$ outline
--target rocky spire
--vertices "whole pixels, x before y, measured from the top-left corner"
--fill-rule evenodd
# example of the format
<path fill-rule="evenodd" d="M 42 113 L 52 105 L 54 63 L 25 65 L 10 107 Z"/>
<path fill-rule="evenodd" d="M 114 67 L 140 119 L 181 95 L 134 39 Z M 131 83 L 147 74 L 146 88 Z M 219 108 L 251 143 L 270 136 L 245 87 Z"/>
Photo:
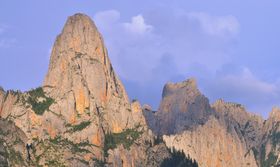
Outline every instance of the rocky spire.
<path fill-rule="evenodd" d="M 109 131 L 119 132 L 127 126 L 129 114 L 124 114 L 130 110 L 129 100 L 122 84 L 116 75 L 110 62 L 103 40 L 94 23 L 89 17 L 83 14 L 76 14 L 68 18 L 61 34 L 57 38 L 52 50 L 49 68 L 44 84 L 45 89 L 53 98 L 66 99 L 70 102 L 74 100 L 74 109 L 79 114 L 83 114 L 86 110 L 90 110 L 90 112 L 99 112 L 103 110 L 109 111 L 103 113 L 105 122 L 110 121 L 106 126 Z M 72 106 L 64 107 L 68 109 L 65 114 L 69 116 L 69 108 L 73 108 Z"/>
<path fill-rule="evenodd" d="M 270 114 L 269 113 L 269 118 L 267 119 L 271 120 L 280 121 L 280 108 L 278 107 L 273 107 L 273 108 Z"/>
<path fill-rule="evenodd" d="M 165 85 L 163 90 L 162 99 L 158 112 L 156 113 L 157 125 L 153 128 L 161 134 L 170 134 L 180 132 L 187 129 L 191 129 L 207 120 L 209 115 L 211 115 L 212 111 L 208 100 L 205 96 L 201 94 L 197 87 L 196 80 L 192 78 L 185 81 L 178 83 L 169 83 Z"/>
<path fill-rule="evenodd" d="M 87 16 L 83 14 L 76 14 L 70 17 L 69 17 L 61 34 L 57 38 L 52 51 L 48 73 L 45 79 L 44 86 L 54 87 L 55 95 L 62 95 L 69 91 L 73 90 L 77 101 L 77 110 L 80 112 L 89 105 L 87 99 L 90 95 L 93 96 L 97 102 L 105 104 L 110 100 L 110 96 L 123 97 L 126 102 L 129 102 L 125 91 L 121 83 L 117 77 L 109 60 L 106 49 L 103 43 L 103 40 L 92 20 Z M 81 100 L 83 104 L 80 104 Z"/>

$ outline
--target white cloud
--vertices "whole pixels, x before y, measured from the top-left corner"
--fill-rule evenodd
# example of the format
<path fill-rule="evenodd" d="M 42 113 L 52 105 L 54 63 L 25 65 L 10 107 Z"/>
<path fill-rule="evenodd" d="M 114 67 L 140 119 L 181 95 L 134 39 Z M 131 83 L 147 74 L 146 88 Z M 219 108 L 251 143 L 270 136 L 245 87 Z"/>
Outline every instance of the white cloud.
<path fill-rule="evenodd" d="M 242 71 L 241 74 L 235 75 L 230 74 L 223 77 L 221 80 L 223 83 L 228 85 L 236 90 L 244 92 L 244 95 L 248 93 L 249 93 L 254 96 L 257 94 L 259 95 L 266 96 L 273 96 L 273 97 L 277 96 L 277 93 L 279 93 L 279 90 L 275 84 L 265 82 L 259 79 L 255 76 L 252 73 L 249 69 L 245 67 Z"/>
<path fill-rule="evenodd" d="M 144 19 L 142 15 L 140 13 L 139 15 L 132 17 L 132 18 L 131 22 L 127 23 L 125 23 L 123 24 L 125 28 L 126 29 L 131 32 L 133 33 L 142 34 L 148 32 L 150 32 L 153 28 L 153 26 L 146 24 Z"/>
<path fill-rule="evenodd" d="M 277 80 L 269 82 L 263 80 L 256 75 L 247 67 L 238 67 L 230 66 L 231 70 L 228 71 L 223 69 L 223 73 L 215 73 L 211 75 L 206 75 L 203 73 L 195 76 L 199 78 L 199 84 L 202 89 L 202 92 L 213 102 L 221 97 L 227 101 L 239 103 L 245 105 L 248 110 L 252 112 L 260 114 L 266 117 L 269 112 L 273 106 L 280 103 L 280 89 L 279 84 Z"/>
<path fill-rule="evenodd" d="M 118 11 L 114 10 L 98 12 L 94 18 L 97 25 L 104 37 L 107 48 L 108 46 L 109 55 L 115 69 L 122 79 L 129 83 L 135 84 L 125 86 L 130 87 L 138 88 L 130 90 L 135 92 L 134 97 L 146 100 L 145 103 L 157 104 L 160 97 L 162 85 L 168 81 L 178 81 L 191 76 L 198 78 L 198 83 L 203 92 L 212 101 L 219 98 L 225 98 L 225 100 L 245 104 L 251 111 L 255 111 L 259 113 L 267 112 L 270 107 L 280 102 L 280 83 L 272 82 L 265 82 L 252 72 L 249 68 L 245 67 L 227 66 L 232 63 L 231 57 L 233 57 L 232 50 L 237 42 L 240 29 L 239 21 L 233 16 L 213 16 L 209 14 L 201 12 L 185 12 L 181 13 L 160 11 L 157 13 L 145 13 L 136 15 L 127 20 L 122 20 L 121 15 Z"/>
<path fill-rule="evenodd" d="M 239 31 L 240 24 L 239 23 L 236 17 L 230 15 L 226 16 L 212 16 L 206 13 L 200 12 L 193 12 L 186 14 L 192 19 L 194 19 L 198 21 L 201 25 L 203 30 L 207 33 L 211 35 L 225 36 L 229 35 L 233 36 L 237 34 Z"/>
<path fill-rule="evenodd" d="M 203 29 L 197 28 L 197 22 L 199 21 L 199 26 L 202 26 L 202 20 L 192 18 L 188 15 L 181 15 L 179 16 L 172 12 L 168 13 L 152 14 L 139 14 L 131 17 L 128 21 L 122 20 L 121 15 L 117 10 L 109 10 L 99 12 L 94 16 L 94 20 L 104 37 L 106 45 L 107 45 L 110 57 L 116 70 L 121 77 L 127 80 L 142 83 L 147 83 L 154 78 L 153 71 L 157 67 L 158 63 L 164 55 L 169 55 L 179 69 L 175 72 L 179 75 L 186 75 L 193 64 L 199 64 L 214 71 L 218 69 L 222 65 L 229 60 L 228 52 L 229 43 L 232 39 L 230 36 L 225 39 L 221 39 L 213 34 L 205 33 Z M 217 23 L 221 28 L 219 30 L 224 36 L 228 35 L 223 32 L 228 30 L 227 23 L 223 23 L 223 17 L 217 17 L 211 16 L 211 20 L 207 21 L 218 20 Z M 211 27 L 213 32 L 217 26 L 216 24 Z M 162 76 L 167 80 L 168 80 L 168 76 Z M 217 29 L 215 33 L 219 33 Z M 227 26 L 222 26 L 224 24 Z"/>

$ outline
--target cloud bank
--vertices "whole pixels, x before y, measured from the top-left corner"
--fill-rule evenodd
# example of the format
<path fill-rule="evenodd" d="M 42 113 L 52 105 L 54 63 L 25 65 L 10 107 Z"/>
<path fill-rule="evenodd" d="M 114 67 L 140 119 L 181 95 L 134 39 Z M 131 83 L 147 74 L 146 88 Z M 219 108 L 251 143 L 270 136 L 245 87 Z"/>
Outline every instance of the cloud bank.
<path fill-rule="evenodd" d="M 238 38 L 240 31 L 240 24 L 237 18 L 231 15 L 217 16 L 202 12 L 165 12 L 161 11 L 157 12 L 148 12 L 132 16 L 130 20 L 122 20 L 120 12 L 116 10 L 100 11 L 94 15 L 94 19 L 99 29 L 104 36 L 106 44 L 108 48 L 110 57 L 115 68 L 127 87 L 130 97 L 139 99 L 143 103 L 149 103 L 156 109 L 161 97 L 161 91 L 164 84 L 169 81 L 178 82 L 194 75 L 198 80 L 199 86 L 212 102 L 218 98 L 245 104 L 251 110 L 266 115 L 263 110 L 268 110 L 272 102 L 280 101 L 278 83 L 268 83 L 263 81 L 253 74 L 248 67 L 235 65 L 232 58 L 235 54 L 232 51 L 238 43 Z"/>

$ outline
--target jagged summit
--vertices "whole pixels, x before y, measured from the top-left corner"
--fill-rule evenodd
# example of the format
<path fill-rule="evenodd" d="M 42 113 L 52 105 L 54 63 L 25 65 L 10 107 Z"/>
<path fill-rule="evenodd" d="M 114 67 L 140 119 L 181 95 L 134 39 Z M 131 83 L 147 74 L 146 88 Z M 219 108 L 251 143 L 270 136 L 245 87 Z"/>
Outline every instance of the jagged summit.
<path fill-rule="evenodd" d="M 76 102 L 76 108 L 79 113 L 82 113 L 86 108 L 90 107 L 90 98 L 94 98 L 98 106 L 105 106 L 108 102 L 114 98 L 119 98 L 124 103 L 129 103 L 127 95 L 122 84 L 115 73 L 108 57 L 106 48 L 105 48 L 103 40 L 94 23 L 88 16 L 79 13 L 69 17 L 65 25 L 61 34 L 57 38 L 52 51 L 48 73 L 45 79 L 44 86 L 52 87 L 51 94 L 54 97 L 60 97 L 65 95 L 65 93 L 72 91 Z"/>
<path fill-rule="evenodd" d="M 271 120 L 280 121 L 280 108 L 278 106 L 274 106 L 272 109 L 272 111 L 270 112 L 268 120 Z"/>
<path fill-rule="evenodd" d="M 217 100 L 211 105 L 214 106 L 225 105 L 229 107 L 231 106 L 234 107 L 241 108 L 245 109 L 245 106 L 241 104 L 232 102 L 228 102 L 221 98 Z"/>
<path fill-rule="evenodd" d="M 177 83 L 169 83 L 165 85 L 159 110 L 155 113 L 149 105 L 142 106 L 137 100 L 129 101 L 125 89 L 115 73 L 109 59 L 102 37 L 94 23 L 88 16 L 80 13 L 69 17 L 60 35 L 58 35 L 52 50 L 50 64 L 43 86 L 26 92 L 0 90 L 0 165 L 9 166 L 79 166 L 83 167 L 92 166 L 122 166 L 129 167 L 138 166 L 153 167 L 160 166 L 164 159 L 169 161 L 171 153 L 166 146 L 184 151 L 186 155 L 196 159 L 200 167 L 224 166 L 233 167 L 238 166 L 243 167 L 272 166 L 280 163 L 279 151 L 280 121 L 280 108 L 274 108 L 269 119 L 265 121 L 255 115 L 248 113 L 242 105 L 218 100 L 211 107 L 209 101 L 199 90 L 195 79 L 193 78 Z M 157 138 L 150 129 L 157 134 Z"/>
<path fill-rule="evenodd" d="M 163 90 L 162 97 L 163 99 L 166 96 L 170 95 L 175 92 L 175 91 L 179 89 L 182 89 L 195 90 L 193 91 L 197 90 L 197 83 L 195 78 L 191 78 L 189 79 L 188 79 L 184 81 L 176 83 L 169 82 L 166 84 L 165 85 Z"/>
<path fill-rule="evenodd" d="M 159 111 L 165 112 L 174 111 L 187 112 L 190 106 L 197 104 L 199 104 L 199 102 L 203 102 L 203 104 L 209 104 L 209 100 L 199 91 L 197 87 L 196 80 L 192 78 L 185 81 L 177 83 L 168 83 L 164 86 L 162 98 L 162 101 L 159 108 Z"/>
<path fill-rule="evenodd" d="M 62 98 L 69 102 L 68 103 L 60 104 L 59 108 L 68 108 L 68 110 L 62 109 L 62 113 L 67 117 L 74 114 L 76 110 L 79 114 L 83 114 L 87 109 L 94 113 L 99 108 L 108 109 L 112 113 L 122 113 L 117 117 L 110 114 L 104 116 L 106 120 L 115 122 L 111 124 L 103 125 L 110 131 L 120 131 L 130 124 L 128 120 L 129 114 L 124 113 L 130 110 L 130 103 L 126 92 L 120 80 L 116 75 L 110 62 L 104 42 L 93 21 L 88 16 L 79 13 L 69 17 L 61 33 L 57 38 L 53 47 L 48 72 L 44 82 L 45 89 L 53 99 Z M 70 105 L 69 101 L 74 103 Z"/>
<path fill-rule="evenodd" d="M 102 37 L 94 23 L 87 15 L 81 14 L 76 14 L 68 18 L 62 31 L 57 37 L 52 49 L 48 72 L 44 81 L 42 87 L 29 91 L 23 93 L 17 92 L 9 94 L 7 97 L 0 93 L 0 117 L 13 121 L 26 135 L 29 141 L 38 141 L 45 140 L 44 145 L 49 143 L 46 141 L 67 142 L 68 146 L 63 147 L 56 153 L 62 156 L 54 160 L 66 164 L 71 164 L 75 166 L 84 166 L 74 158 L 77 154 L 80 161 L 87 161 L 88 164 L 95 164 L 95 160 L 103 160 L 106 158 L 111 163 L 118 163 L 121 161 L 115 157 L 122 156 L 122 161 L 131 164 L 135 163 L 130 160 L 130 154 L 127 153 L 125 158 L 120 153 L 126 154 L 124 150 L 117 153 L 110 152 L 105 155 L 104 148 L 106 144 L 105 134 L 115 134 L 134 129 L 138 127 L 147 128 L 146 123 L 139 103 L 135 102 L 131 105 L 126 92 L 121 82 L 115 73 L 111 63 Z M 44 161 L 52 159 L 52 154 L 46 153 L 38 164 L 44 164 Z M 38 155 L 42 148 L 39 142 L 33 144 L 39 151 L 33 154 Z M 72 151 L 72 146 L 76 146 L 75 151 L 82 151 L 78 153 Z M 132 131 L 137 133 L 137 140 L 140 136 L 140 131 L 139 134 L 137 130 Z M 70 165 L 61 165 L 64 166 L 72 166 Z M 133 141 L 130 145 L 132 145 L 136 137 Z"/>
<path fill-rule="evenodd" d="M 1 92 L 5 92 L 4 88 L 0 86 L 0 90 Z"/>
<path fill-rule="evenodd" d="M 187 129 L 192 129 L 198 125 L 203 124 L 213 112 L 210 106 L 209 101 L 197 88 L 196 79 L 192 78 L 185 81 L 177 83 L 169 83 L 165 85 L 163 90 L 162 99 L 158 110 L 155 114 L 155 124 L 153 121 L 149 121 L 152 129 L 157 133 L 162 134 L 171 134 L 181 132 Z M 150 117 L 148 120 L 152 120 Z M 150 115 L 149 113 L 145 115 Z"/>

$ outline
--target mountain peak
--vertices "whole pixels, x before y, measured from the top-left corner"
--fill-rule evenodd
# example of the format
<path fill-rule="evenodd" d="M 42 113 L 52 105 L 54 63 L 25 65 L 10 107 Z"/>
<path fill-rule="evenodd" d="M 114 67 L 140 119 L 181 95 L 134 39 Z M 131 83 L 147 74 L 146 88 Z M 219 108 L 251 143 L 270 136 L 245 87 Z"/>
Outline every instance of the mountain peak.
<path fill-rule="evenodd" d="M 68 18 L 67 22 L 72 20 L 73 21 L 84 20 L 92 22 L 92 20 L 88 15 L 81 13 L 77 13 L 73 15 L 68 17 Z"/>
<path fill-rule="evenodd" d="M 269 115 L 269 119 L 275 120 L 279 121 L 280 119 L 280 108 L 276 106 L 274 108 L 273 106 L 271 113 Z"/>
<path fill-rule="evenodd" d="M 227 102 L 223 99 L 219 99 L 215 101 L 212 105 L 212 107 L 216 109 L 216 111 L 221 112 L 223 112 L 233 110 L 235 111 L 236 110 L 244 112 L 246 112 L 245 109 L 246 108 L 242 105 L 238 103 L 228 102 Z"/>
<path fill-rule="evenodd" d="M 87 111 L 98 114 L 101 107 L 104 110 L 109 110 L 113 114 L 114 112 L 121 113 L 119 118 L 110 114 L 106 115 L 105 120 L 114 122 L 103 126 L 106 130 L 114 132 L 122 131 L 127 125 L 128 114 L 124 114 L 130 109 L 130 103 L 126 92 L 121 82 L 115 73 L 112 65 L 109 59 L 105 45 L 102 37 L 94 23 L 89 16 L 79 13 L 69 17 L 60 35 L 58 35 L 52 50 L 49 68 L 47 75 L 44 82 L 44 89 L 53 99 L 62 99 L 68 101 L 68 105 L 65 101 L 60 103 L 66 103 L 58 107 L 63 106 L 69 110 L 61 109 L 61 110 L 69 120 L 78 120 L 70 117 L 69 108 L 71 108 L 72 112 L 81 115 Z"/>
<path fill-rule="evenodd" d="M 63 32 L 68 33 L 70 33 L 79 30 L 83 33 L 85 33 L 87 31 L 98 31 L 96 26 L 95 25 L 93 21 L 90 17 L 86 15 L 81 13 L 77 13 L 69 17 L 68 18 L 64 27 Z M 88 35 L 90 35 L 89 33 Z"/>
<path fill-rule="evenodd" d="M 192 91 L 199 92 L 198 88 L 197 90 L 197 86 L 196 79 L 195 78 L 191 78 L 186 80 L 185 81 L 176 83 L 168 82 L 164 87 L 162 95 L 163 99 L 166 96 L 170 95 L 174 93 L 175 93 L 176 90 L 181 90 Z"/>
<path fill-rule="evenodd" d="M 210 106 L 209 101 L 197 88 L 196 79 L 192 78 L 185 81 L 177 83 L 170 83 L 166 84 L 163 90 L 162 99 L 160 105 L 159 110 L 156 114 L 156 119 L 159 119 L 157 127 L 152 128 L 158 133 L 163 134 L 171 134 L 183 131 L 184 130 L 193 128 L 202 123 L 206 122 L 209 116 L 213 114 L 212 110 Z"/>

